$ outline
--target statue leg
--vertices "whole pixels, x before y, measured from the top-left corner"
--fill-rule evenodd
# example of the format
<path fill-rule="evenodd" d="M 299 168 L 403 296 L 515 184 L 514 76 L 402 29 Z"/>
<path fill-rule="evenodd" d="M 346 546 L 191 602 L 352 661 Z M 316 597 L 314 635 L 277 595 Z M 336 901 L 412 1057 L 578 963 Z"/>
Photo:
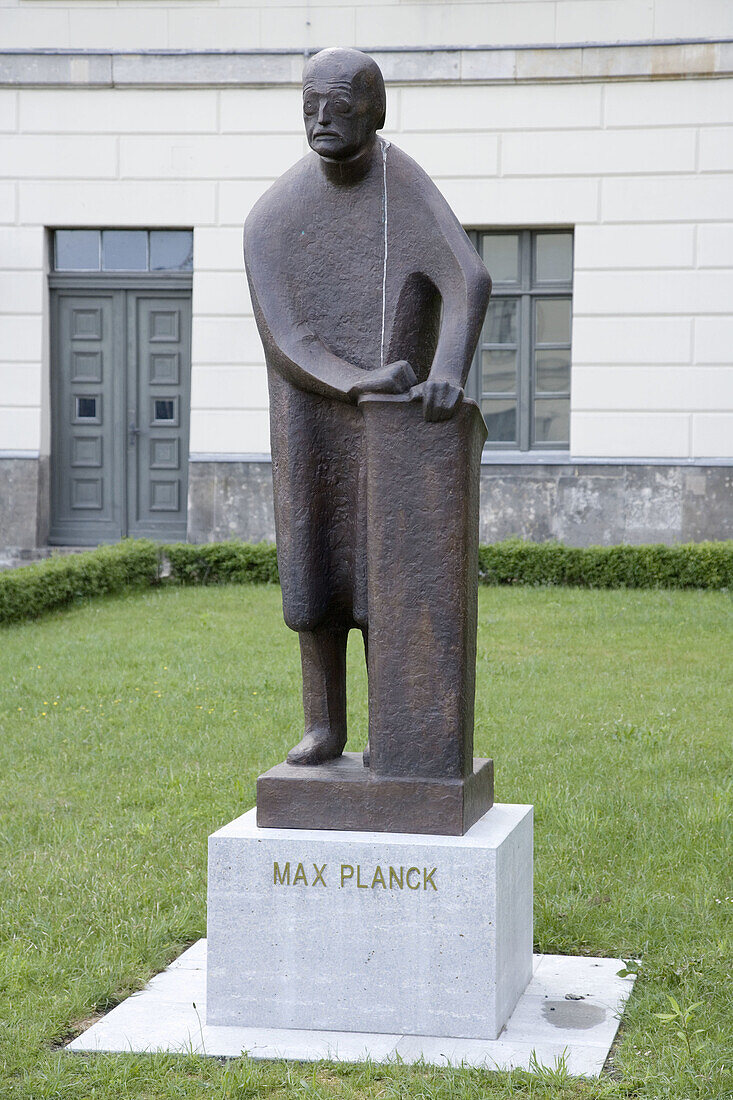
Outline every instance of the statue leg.
<path fill-rule="evenodd" d="M 303 700 L 305 720 L 305 736 L 288 754 L 287 763 L 300 765 L 312 765 L 324 763 L 341 755 L 347 741 L 346 722 L 346 649 L 348 630 L 323 630 L 313 632 L 299 631 L 303 682 Z"/>

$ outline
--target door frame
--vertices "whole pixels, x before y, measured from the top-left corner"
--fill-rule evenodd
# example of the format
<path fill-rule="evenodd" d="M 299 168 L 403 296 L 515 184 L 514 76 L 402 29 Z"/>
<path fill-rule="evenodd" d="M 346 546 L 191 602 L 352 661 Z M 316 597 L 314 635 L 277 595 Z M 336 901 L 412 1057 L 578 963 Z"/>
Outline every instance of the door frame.
<path fill-rule="evenodd" d="M 50 341 L 49 403 L 51 424 L 49 487 L 51 491 L 49 526 L 53 532 L 53 485 L 56 474 L 53 464 L 56 453 L 54 434 L 56 430 L 56 411 L 54 404 L 56 387 L 55 372 L 58 368 L 55 340 L 59 327 L 57 304 L 60 298 L 53 291 L 109 294 L 131 290 L 154 294 L 170 291 L 186 292 L 191 296 L 193 280 L 191 272 L 177 273 L 70 272 L 66 273 L 53 272 L 47 277 L 51 304 L 49 313 L 51 325 Z M 122 482 L 119 505 L 122 536 L 90 537 L 88 546 L 118 541 L 118 537 L 126 537 L 128 526 L 128 459 L 127 450 L 128 366 L 129 348 L 127 316 L 117 337 L 121 342 L 117 349 L 125 368 L 121 371 L 120 392 L 121 399 L 114 428 L 124 441 L 122 459 Z M 51 533 L 48 538 L 48 545 L 67 545 L 70 538 Z M 187 478 L 188 454 L 181 454 L 181 467 Z M 190 417 L 190 400 L 186 415 Z"/>

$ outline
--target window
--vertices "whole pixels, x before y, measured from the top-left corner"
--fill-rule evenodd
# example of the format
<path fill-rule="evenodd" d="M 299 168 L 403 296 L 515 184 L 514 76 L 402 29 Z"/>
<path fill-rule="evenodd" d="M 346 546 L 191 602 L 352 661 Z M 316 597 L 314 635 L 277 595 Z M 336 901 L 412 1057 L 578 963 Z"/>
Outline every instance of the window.
<path fill-rule="evenodd" d="M 156 424 L 167 422 L 174 422 L 177 420 L 176 413 L 176 404 L 174 398 L 155 398 L 153 404 L 154 404 L 153 415 L 153 423 Z"/>
<path fill-rule="evenodd" d="M 487 448 L 524 450 L 569 448 L 570 368 L 573 246 L 573 233 L 565 230 L 474 231 L 472 238 L 493 280 L 492 296 L 479 342 L 469 387 L 480 403 L 488 428 Z"/>
<path fill-rule="evenodd" d="M 78 396 L 76 399 L 76 419 L 96 419 L 96 397 L 88 397 Z"/>
<path fill-rule="evenodd" d="M 56 230 L 54 237 L 54 267 L 56 271 L 75 272 L 184 272 L 193 270 L 193 234 L 191 230 L 90 229 Z"/>

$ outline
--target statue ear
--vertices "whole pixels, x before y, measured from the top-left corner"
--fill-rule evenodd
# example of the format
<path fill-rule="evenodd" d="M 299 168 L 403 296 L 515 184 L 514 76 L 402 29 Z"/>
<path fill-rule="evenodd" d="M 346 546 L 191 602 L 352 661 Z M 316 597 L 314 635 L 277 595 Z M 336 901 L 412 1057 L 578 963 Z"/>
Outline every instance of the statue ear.
<path fill-rule="evenodd" d="M 384 127 L 386 119 L 386 107 L 381 113 L 377 121 L 375 128 L 376 130 L 380 130 Z"/>

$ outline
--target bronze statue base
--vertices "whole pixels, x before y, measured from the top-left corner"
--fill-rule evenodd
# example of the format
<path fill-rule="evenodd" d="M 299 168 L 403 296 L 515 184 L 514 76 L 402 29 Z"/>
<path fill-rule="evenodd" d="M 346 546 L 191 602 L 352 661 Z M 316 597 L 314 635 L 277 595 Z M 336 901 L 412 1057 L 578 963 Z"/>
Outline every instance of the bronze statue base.
<path fill-rule="evenodd" d="M 363 765 L 361 753 L 345 753 L 336 760 L 318 766 L 298 766 L 279 764 L 259 777 L 257 783 L 257 826 L 268 828 L 348 830 L 461 836 L 493 806 L 493 760 L 474 758 L 472 774 L 463 779 L 444 779 L 418 776 L 390 777 L 375 774 Z"/>

